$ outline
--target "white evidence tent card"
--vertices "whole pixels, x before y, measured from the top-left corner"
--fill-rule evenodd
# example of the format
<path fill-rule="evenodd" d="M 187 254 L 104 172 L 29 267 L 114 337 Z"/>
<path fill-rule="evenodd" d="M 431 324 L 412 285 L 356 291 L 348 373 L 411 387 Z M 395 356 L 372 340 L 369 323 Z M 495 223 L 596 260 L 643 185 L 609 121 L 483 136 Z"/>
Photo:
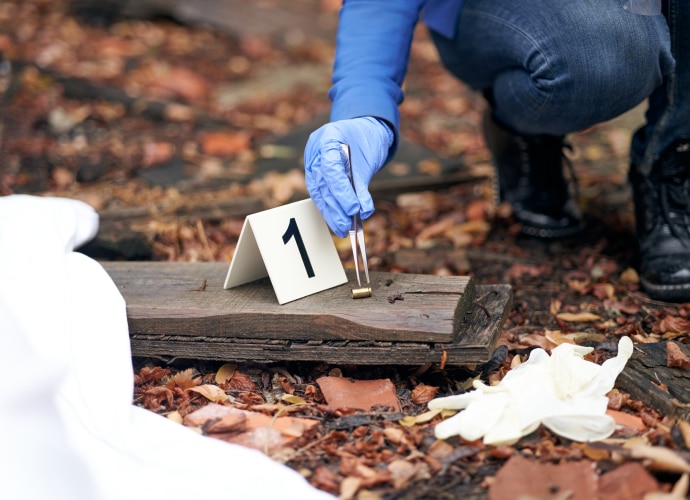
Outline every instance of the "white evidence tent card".
<path fill-rule="evenodd" d="M 246 217 L 225 281 L 224 288 L 228 289 L 269 276 L 280 305 L 345 283 L 347 278 L 328 227 L 311 199 L 306 199 L 253 214 Z"/>

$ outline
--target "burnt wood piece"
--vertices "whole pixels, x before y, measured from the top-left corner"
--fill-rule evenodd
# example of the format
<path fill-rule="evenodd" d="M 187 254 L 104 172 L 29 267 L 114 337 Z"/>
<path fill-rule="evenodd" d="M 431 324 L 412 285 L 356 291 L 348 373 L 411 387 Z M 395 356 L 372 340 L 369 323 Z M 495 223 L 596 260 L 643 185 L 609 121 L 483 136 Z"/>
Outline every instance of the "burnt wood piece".
<path fill-rule="evenodd" d="M 690 369 L 667 367 L 667 360 L 666 341 L 646 344 L 636 344 L 634 351 L 624 370 L 617 379 L 616 386 L 628 393 L 635 399 L 642 401 L 655 409 L 664 415 L 678 417 L 686 420 L 690 419 Z M 690 345 L 676 343 L 685 354 L 690 357 Z M 669 391 L 663 390 L 662 385 L 666 387 Z"/>
<path fill-rule="evenodd" d="M 373 297 L 354 301 L 350 295 L 352 282 L 279 306 L 269 280 L 263 280 L 229 290 L 221 288 L 229 265 L 222 263 L 107 262 L 103 264 L 126 300 L 133 356 L 142 356 L 227 360 L 311 360 L 365 364 L 413 364 L 444 361 L 449 364 L 470 364 L 488 361 L 499 335 L 511 300 L 511 291 L 508 285 L 476 287 L 468 277 L 446 277 L 372 272 Z M 404 299 L 390 302 L 389 298 L 400 294 Z"/>

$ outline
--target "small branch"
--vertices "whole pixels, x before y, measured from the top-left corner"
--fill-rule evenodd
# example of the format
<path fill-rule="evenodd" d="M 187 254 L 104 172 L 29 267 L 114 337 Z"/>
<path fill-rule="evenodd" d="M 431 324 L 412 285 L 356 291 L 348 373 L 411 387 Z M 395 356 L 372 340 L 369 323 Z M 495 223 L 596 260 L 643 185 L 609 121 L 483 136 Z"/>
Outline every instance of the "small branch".
<path fill-rule="evenodd" d="M 472 303 L 473 304 L 483 310 L 489 320 L 491 316 L 487 308 L 480 302 L 492 294 L 497 294 L 496 290 L 491 290 L 491 291 L 480 297 L 473 300 Z"/>

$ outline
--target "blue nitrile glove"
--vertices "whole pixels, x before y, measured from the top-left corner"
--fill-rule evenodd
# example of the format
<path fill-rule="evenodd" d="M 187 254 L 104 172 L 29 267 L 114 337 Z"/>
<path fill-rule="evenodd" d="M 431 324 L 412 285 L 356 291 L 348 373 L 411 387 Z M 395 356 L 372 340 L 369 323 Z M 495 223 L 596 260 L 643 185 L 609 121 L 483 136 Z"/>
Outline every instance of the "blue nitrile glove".
<path fill-rule="evenodd" d="M 394 139 L 393 133 L 385 123 L 373 117 L 363 117 L 332 122 L 324 125 L 311 134 L 307 142 L 304 153 L 306 186 L 314 203 L 333 232 L 340 237 L 345 237 L 350 229 L 353 215 L 360 213 L 362 219 L 368 218 L 374 211 L 374 203 L 368 190 L 368 186 L 374 174 L 384 166 Z M 353 176 L 356 194 L 351 185 L 345 164 L 347 159 L 340 148 L 343 143 L 348 144 L 350 148 L 350 156 L 354 167 Z"/>

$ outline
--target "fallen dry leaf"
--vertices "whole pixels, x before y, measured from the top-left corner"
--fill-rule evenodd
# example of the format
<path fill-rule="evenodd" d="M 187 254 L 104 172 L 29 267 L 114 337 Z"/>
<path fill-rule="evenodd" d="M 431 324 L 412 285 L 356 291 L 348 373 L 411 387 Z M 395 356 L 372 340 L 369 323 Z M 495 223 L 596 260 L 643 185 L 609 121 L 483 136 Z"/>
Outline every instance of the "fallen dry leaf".
<path fill-rule="evenodd" d="M 429 240 L 443 234 L 444 232 L 448 230 L 455 225 L 456 225 L 456 221 L 451 217 L 447 217 L 425 227 L 418 233 L 415 239 L 417 245 L 426 240 Z"/>
<path fill-rule="evenodd" d="M 165 401 L 165 407 L 171 408 L 174 404 L 174 394 L 170 388 L 163 386 L 157 386 L 149 389 L 144 392 L 144 399 L 143 403 L 145 408 L 156 411 Z"/>
<path fill-rule="evenodd" d="M 343 408 L 350 408 L 370 411 L 374 406 L 389 407 L 394 411 L 401 411 L 395 387 L 389 379 L 371 380 L 356 380 L 340 377 L 321 377 L 316 380 L 329 406 L 334 409 Z"/>
<path fill-rule="evenodd" d="M 646 494 L 659 491 L 659 485 L 655 478 L 638 462 L 628 462 L 600 476 L 598 483 L 598 500 L 640 499 L 645 498 Z"/>
<path fill-rule="evenodd" d="M 690 472 L 690 463 L 684 460 L 683 457 L 671 449 L 659 446 L 641 445 L 634 445 L 629 448 L 632 458 L 642 459 L 647 463 L 651 469 L 656 470 L 669 472 L 686 473 Z"/>
<path fill-rule="evenodd" d="M 514 263 L 510 268 L 507 273 L 507 278 L 513 280 L 518 280 L 524 276 L 530 276 L 534 277 L 539 276 L 544 273 L 541 267 L 534 265 L 529 265 L 521 263 Z"/>
<path fill-rule="evenodd" d="M 303 418 L 285 416 L 275 417 L 252 411 L 238 409 L 233 407 L 212 403 L 186 416 L 184 420 L 185 425 L 204 428 L 207 434 L 222 440 L 273 453 L 294 443 L 296 439 L 301 437 L 319 425 L 317 421 Z"/>
<path fill-rule="evenodd" d="M 430 477 L 428 470 L 428 466 L 425 463 L 421 462 L 412 463 L 406 460 L 400 459 L 392 462 L 387 466 L 391 474 L 391 478 L 393 485 L 396 489 L 401 489 L 408 485 L 411 481 L 419 479 L 425 479 Z"/>
<path fill-rule="evenodd" d="M 246 428 L 247 416 L 247 412 L 230 407 L 211 403 L 185 416 L 182 423 L 187 426 L 203 428 L 206 433 L 221 433 L 242 431 Z"/>
<path fill-rule="evenodd" d="M 56 190 L 61 191 L 72 185 L 75 181 L 75 175 L 68 169 L 64 167 L 55 167 L 52 171 L 52 180 L 54 184 Z"/>
<path fill-rule="evenodd" d="M 383 430 L 384 435 L 388 440 L 397 445 L 401 443 L 404 437 L 404 432 L 402 429 L 395 427 L 388 427 Z"/>
<path fill-rule="evenodd" d="M 543 333 L 535 332 L 522 336 L 518 342 L 522 345 L 529 346 L 538 347 L 542 348 L 548 351 L 556 347 L 556 344 L 547 339 Z"/>
<path fill-rule="evenodd" d="M 175 147 L 173 144 L 165 142 L 147 142 L 143 147 L 143 151 L 142 166 L 147 167 L 163 163 L 170 160 L 175 152 Z"/>
<path fill-rule="evenodd" d="M 576 445 L 583 453 L 583 455 L 589 459 L 598 461 L 601 460 L 606 460 L 610 458 L 611 454 L 610 450 L 605 448 L 600 447 L 595 444 L 589 443 L 579 443 Z"/>
<path fill-rule="evenodd" d="M 413 403 L 420 405 L 427 404 L 430 400 L 434 399 L 439 389 L 439 387 L 432 386 L 423 384 L 418 384 L 412 391 L 411 395 L 411 399 Z"/>
<path fill-rule="evenodd" d="M 561 308 L 562 304 L 562 301 L 558 299 L 552 298 L 550 301 L 549 305 L 549 309 L 550 313 L 551 314 L 555 316 Z"/>
<path fill-rule="evenodd" d="M 176 387 L 185 390 L 195 386 L 200 383 L 200 377 L 193 377 L 194 371 L 191 367 L 189 369 L 179 372 L 172 376 L 166 381 L 165 386 L 170 389 L 174 389 Z"/>
<path fill-rule="evenodd" d="M 135 384 L 146 384 L 152 382 L 158 382 L 170 374 L 170 370 L 167 368 L 163 368 L 159 366 L 155 366 L 153 367 L 142 367 L 138 374 L 135 377 Z"/>
<path fill-rule="evenodd" d="M 318 488 L 331 493 L 337 493 L 339 490 L 339 484 L 340 480 L 336 474 L 331 469 L 324 465 L 317 466 L 311 479 L 311 484 Z"/>
<path fill-rule="evenodd" d="M 156 76 L 156 80 L 151 83 L 172 93 L 190 101 L 194 101 L 203 99 L 208 95 L 209 89 L 209 84 L 203 77 L 185 67 L 174 67 L 165 69 L 159 68 L 154 72 Z"/>
<path fill-rule="evenodd" d="M 690 333 L 690 319 L 680 317 L 667 315 L 653 326 L 653 331 L 656 333 L 676 333 L 681 334 Z"/>
<path fill-rule="evenodd" d="M 252 380 L 248 375 L 237 370 L 233 375 L 231 379 L 227 383 L 227 389 L 237 390 L 244 391 L 253 391 L 257 390 L 257 387 Z"/>
<path fill-rule="evenodd" d="M 598 321 L 602 319 L 600 316 L 593 313 L 588 312 L 570 313 L 565 312 L 555 315 L 559 319 L 568 322 L 587 322 Z"/>
<path fill-rule="evenodd" d="M 407 427 L 411 427 L 418 424 L 426 423 L 430 421 L 442 412 L 442 409 L 434 409 L 415 416 L 409 415 L 404 417 L 398 421 L 402 426 Z"/>
<path fill-rule="evenodd" d="M 634 268 L 626 268 L 621 274 L 619 278 L 619 282 L 623 284 L 639 283 L 639 276 L 637 272 Z"/>
<path fill-rule="evenodd" d="M 667 357 L 667 366 L 672 367 L 686 368 L 690 368 L 690 360 L 686 354 L 682 351 L 678 345 L 674 342 L 670 341 L 666 343 Z"/>
<path fill-rule="evenodd" d="M 283 394 L 283 395 L 280 400 L 293 405 L 298 404 L 307 404 L 307 401 L 303 398 L 295 395 L 287 394 Z"/>
<path fill-rule="evenodd" d="M 203 385 L 197 386 L 186 389 L 189 391 L 195 392 L 200 394 L 210 401 L 217 403 L 222 403 L 228 401 L 228 397 L 226 393 L 219 387 L 215 385 L 209 384 L 205 384 Z"/>
<path fill-rule="evenodd" d="M 594 283 L 592 286 L 592 294 L 596 297 L 601 300 L 606 299 L 613 299 L 615 296 L 615 289 L 613 285 L 609 283 Z"/>
<path fill-rule="evenodd" d="M 183 423 L 183 418 L 178 410 L 169 413 L 167 416 L 168 419 L 174 422 L 181 424 Z"/>
<path fill-rule="evenodd" d="M 362 478 L 354 476 L 349 476 L 344 478 L 340 484 L 340 490 L 338 500 L 350 500 L 354 498 L 356 494 L 359 490 L 363 482 Z"/>
<path fill-rule="evenodd" d="M 589 461 L 569 462 L 563 462 L 558 464 L 542 463 L 525 458 L 520 455 L 514 455 L 499 470 L 489 488 L 489 500 L 513 500 L 517 498 L 557 498 L 555 497 L 571 500 L 589 500 L 597 498 L 597 480 L 594 463 Z"/>
<path fill-rule="evenodd" d="M 562 334 L 560 330 L 553 331 L 546 329 L 544 333 L 544 337 L 550 342 L 556 345 L 559 345 L 564 343 L 575 344 L 574 338 L 575 334 Z"/>
<path fill-rule="evenodd" d="M 618 426 L 626 427 L 636 431 L 644 431 L 648 428 L 644 423 L 640 417 L 627 413 L 617 410 L 611 409 L 607 409 L 606 414 L 613 418 Z"/>
<path fill-rule="evenodd" d="M 219 384 L 223 384 L 231 380 L 237 369 L 237 365 L 233 363 L 224 363 L 218 370 L 215 375 L 215 382 Z"/>
<path fill-rule="evenodd" d="M 215 156 L 233 156 L 240 152 L 250 148 L 250 139 L 247 134 L 240 132 L 211 132 L 204 134 L 201 138 L 201 149 L 205 154 Z"/>
<path fill-rule="evenodd" d="M 491 211 L 491 202 L 485 198 L 481 198 L 467 203 L 465 207 L 465 213 L 468 220 L 476 220 L 485 221 L 487 220 L 487 216 Z"/>

